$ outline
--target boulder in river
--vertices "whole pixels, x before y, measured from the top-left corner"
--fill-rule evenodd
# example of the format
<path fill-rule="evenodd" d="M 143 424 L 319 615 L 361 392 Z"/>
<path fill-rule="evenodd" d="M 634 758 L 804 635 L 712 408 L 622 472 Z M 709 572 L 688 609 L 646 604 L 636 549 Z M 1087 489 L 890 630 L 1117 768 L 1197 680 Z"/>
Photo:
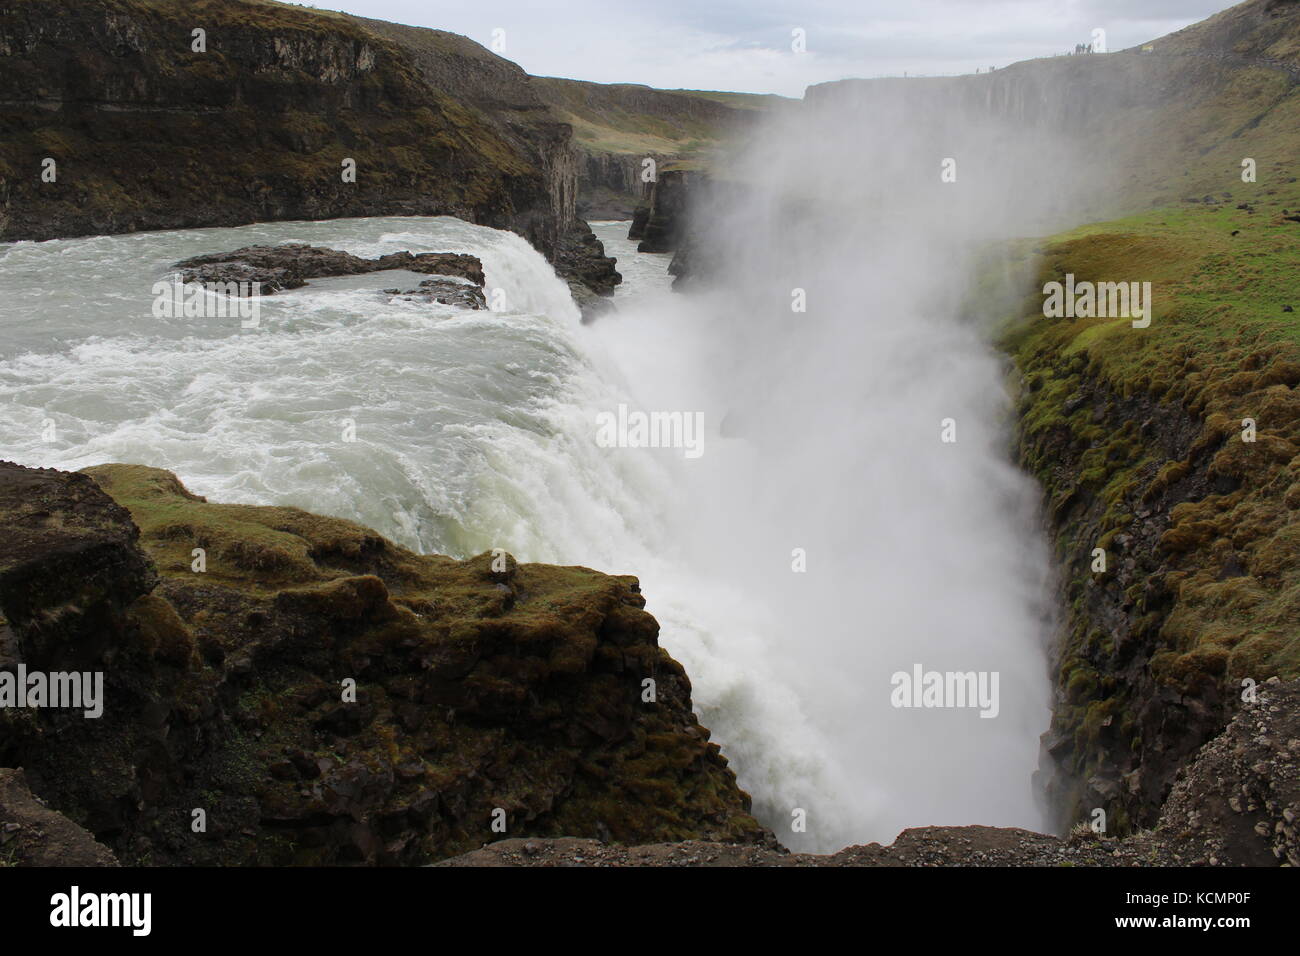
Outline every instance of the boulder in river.
<path fill-rule="evenodd" d="M 468 281 L 451 278 L 422 280 L 415 289 L 403 290 L 395 288 L 382 290 L 385 295 L 404 298 L 457 306 L 467 309 L 480 310 L 487 308 L 487 302 L 482 288 Z"/>
<path fill-rule="evenodd" d="M 209 283 L 250 282 L 257 285 L 259 294 L 263 295 L 304 286 L 309 279 L 364 274 L 389 270 L 401 270 L 466 279 L 483 289 L 485 279 L 481 261 L 475 256 L 458 253 L 426 253 L 396 252 L 373 259 L 365 259 L 343 251 L 296 243 L 244 247 L 230 252 L 206 254 L 185 259 L 175 264 L 184 282 Z"/>

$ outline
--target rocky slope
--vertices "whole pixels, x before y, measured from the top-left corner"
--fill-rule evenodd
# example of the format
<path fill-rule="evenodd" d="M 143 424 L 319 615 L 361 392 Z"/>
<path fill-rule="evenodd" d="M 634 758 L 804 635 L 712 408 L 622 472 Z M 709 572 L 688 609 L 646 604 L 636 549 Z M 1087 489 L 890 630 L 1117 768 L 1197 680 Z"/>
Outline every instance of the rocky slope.
<path fill-rule="evenodd" d="M 588 230 L 575 214 L 576 163 L 571 130 L 538 98 L 523 70 L 460 36 L 258 0 L 156 0 L 14 0 L 0 14 L 0 240 L 35 239 L 141 230 L 241 224 L 256 221 L 401 214 L 446 215 L 519 232 L 553 261 L 595 255 L 612 273 L 612 263 L 586 241 Z M 344 160 L 356 161 L 355 182 L 344 181 Z M 194 50 L 193 30 L 204 30 L 205 52 Z M 43 177 L 47 160 L 54 160 L 52 182 Z"/>
<path fill-rule="evenodd" d="M 0 769 L 0 866 L 112 866 L 117 864 L 113 854 L 83 829 L 47 806 L 30 792 L 23 770 Z"/>
<path fill-rule="evenodd" d="M 1256 702 L 1244 707 L 1225 733 L 1202 751 L 1181 776 L 1155 828 L 1115 840 L 1081 827 L 1064 839 L 1014 828 L 967 827 L 925 827 L 906 830 L 890 845 L 853 846 L 829 855 L 790 853 L 768 844 L 734 845 L 698 841 L 625 847 L 589 840 L 504 840 L 440 863 L 444 866 L 773 866 L 777 867 L 1016 866 L 1211 866 L 1300 865 L 1300 680 L 1285 684 L 1275 680 L 1262 686 Z"/>
<path fill-rule="evenodd" d="M 1022 463 L 1043 485 L 1051 534 L 1056 542 L 1067 617 L 1056 663 L 1058 698 L 1046 747 L 1057 773 L 1050 786 L 1068 824 L 1100 806 L 1119 829 L 1151 825 L 1187 759 L 1223 728 L 1243 692 L 1270 678 L 1300 676 L 1300 341 L 1289 309 L 1300 303 L 1300 245 L 1287 211 L 1300 205 L 1300 187 L 1284 183 L 1256 189 L 1238 183 L 1221 202 L 1186 204 L 1062 235 L 1031 257 L 1039 285 L 1071 273 L 1080 281 L 1141 274 L 1159 290 L 1151 328 L 1134 329 L 1127 319 L 1045 319 L 1040 294 L 1026 299 L 1023 318 L 1007 327 L 1001 343 L 1014 358 L 1019 376 L 1018 446 Z"/>
<path fill-rule="evenodd" d="M 123 864 L 413 864 L 461 853 L 499 835 L 542 836 L 589 836 L 634 843 L 695 838 L 730 841 L 769 838 L 748 813 L 749 801 L 692 711 L 687 675 L 656 643 L 657 628 L 632 577 L 608 577 L 587 569 L 515 564 L 507 555 L 490 553 L 465 561 L 411 553 L 354 524 L 292 509 L 211 504 L 187 492 L 170 472 L 113 464 L 73 474 L 0 463 L 0 509 L 8 532 L 0 552 L 0 670 L 103 671 L 106 686 L 103 717 L 52 709 L 0 708 L 0 767 L 21 768 L 33 793 L 112 850 Z M 0 822 L 28 825 L 0 799 Z"/>

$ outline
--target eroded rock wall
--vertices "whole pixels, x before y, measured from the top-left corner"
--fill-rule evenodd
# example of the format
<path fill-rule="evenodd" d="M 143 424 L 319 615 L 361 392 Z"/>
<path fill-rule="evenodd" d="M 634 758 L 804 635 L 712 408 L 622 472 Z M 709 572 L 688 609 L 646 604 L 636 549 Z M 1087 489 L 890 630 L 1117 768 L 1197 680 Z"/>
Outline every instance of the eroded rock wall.
<path fill-rule="evenodd" d="M 1 669 L 87 670 L 104 673 L 103 717 L 52 708 L 0 708 L 0 767 L 23 767 L 31 791 L 114 851 L 123 864 L 411 864 L 435 860 L 505 836 L 586 836 L 628 843 L 695 838 L 741 841 L 766 838 L 725 760 L 692 713 L 688 676 L 657 644 L 657 631 L 634 578 L 480 556 L 466 561 L 409 552 L 356 525 L 292 509 L 215 505 L 191 494 L 168 472 L 137 466 L 104 466 L 74 474 L 0 463 L 0 507 L 8 533 L 0 553 Z M 205 830 L 193 830 L 196 809 L 204 814 Z"/>
<path fill-rule="evenodd" d="M 383 215 L 447 215 L 520 233 L 554 262 L 576 227 L 577 160 L 570 127 L 547 110 L 520 68 L 460 36 L 282 5 L 222 0 L 144 2 L 140 0 L 14 0 L 0 12 L 0 241 L 240 224 L 261 221 Z M 356 161 L 355 183 L 343 181 L 343 162 Z M 203 30 L 204 53 L 195 51 L 194 30 Z"/>

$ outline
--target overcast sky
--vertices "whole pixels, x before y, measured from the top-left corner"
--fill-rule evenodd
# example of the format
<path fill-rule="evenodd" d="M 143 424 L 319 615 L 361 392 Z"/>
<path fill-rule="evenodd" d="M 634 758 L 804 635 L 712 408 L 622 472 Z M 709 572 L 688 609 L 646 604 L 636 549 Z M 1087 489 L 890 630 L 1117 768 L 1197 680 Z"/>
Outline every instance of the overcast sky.
<path fill-rule="evenodd" d="M 319 0 L 309 5 L 460 33 L 490 47 L 496 30 L 503 31 L 504 49 L 498 51 L 531 73 L 607 82 L 637 82 L 659 87 L 768 92 L 798 97 L 809 84 L 847 77 L 960 73 L 1069 50 L 1077 43 L 1088 42 L 1095 28 L 1103 28 L 1109 49 L 1122 49 L 1181 28 L 1231 5 L 1231 0 L 474 0 L 447 4 L 425 0 Z M 792 30 L 804 30 L 807 52 L 792 52 Z"/>

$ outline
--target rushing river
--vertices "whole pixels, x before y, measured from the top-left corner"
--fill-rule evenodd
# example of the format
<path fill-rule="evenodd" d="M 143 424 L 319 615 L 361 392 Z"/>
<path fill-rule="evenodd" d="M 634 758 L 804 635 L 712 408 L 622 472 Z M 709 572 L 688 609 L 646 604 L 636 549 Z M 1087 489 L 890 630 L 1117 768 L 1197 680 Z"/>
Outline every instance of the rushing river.
<path fill-rule="evenodd" d="M 709 320 L 707 304 L 668 292 L 667 256 L 637 255 L 622 222 L 594 226 L 626 278 L 615 299 L 621 312 L 584 327 L 565 285 L 520 237 L 447 218 L 398 217 L 151 233 L 0 245 L 0 455 L 24 464 L 72 469 L 107 462 L 141 463 L 173 470 L 191 490 L 220 502 L 293 505 L 358 521 L 413 549 L 465 556 L 501 546 L 522 560 L 577 564 L 639 576 L 664 644 L 691 674 L 697 708 L 755 800 L 757 814 L 791 847 L 832 850 L 849 843 L 891 839 L 902 826 L 972 823 L 1042 826 L 1028 780 L 1037 760 L 1036 736 L 1046 725 L 1046 685 L 1035 635 L 1002 619 L 987 590 L 1033 588 L 973 569 L 966 585 L 930 581 L 929 600 L 916 600 L 915 576 L 943 569 L 948 536 L 978 536 L 1000 519 L 1008 493 L 1032 511 L 1032 494 L 1000 472 L 988 483 L 987 500 L 958 503 L 988 510 L 987 521 L 954 519 L 936 533 L 913 475 L 897 462 L 865 460 L 859 447 L 844 447 L 838 465 L 899 489 L 893 498 L 847 504 L 818 495 L 815 481 L 795 497 L 762 480 L 786 454 L 745 438 L 746 411 L 716 386 L 728 359 L 699 337 Z M 201 253 L 302 241 L 371 257 L 402 250 L 468 252 L 483 259 L 489 290 L 501 289 L 505 310 L 477 312 L 386 297 L 376 289 L 402 283 L 378 276 L 323 281 L 263 299 L 258 327 L 242 328 L 238 319 L 155 318 L 152 288 L 174 261 Z M 921 665 L 973 667 L 963 647 L 979 647 L 1002 674 L 1000 715 L 987 721 L 970 711 L 906 711 L 890 706 L 889 673 Z M 595 441 L 597 416 L 619 407 L 703 412 L 703 455 L 691 460 L 678 449 L 607 448 Z M 894 548 L 874 572 L 827 578 L 828 555 Z M 892 519 L 913 514 L 916 538 L 874 538 L 873 508 Z M 818 539 L 805 575 L 792 570 L 792 551 Z M 996 364 L 977 371 L 996 392 Z M 790 831 L 797 810 L 806 813 L 807 832 Z M 800 539 L 798 518 L 806 513 L 812 532 Z"/>

